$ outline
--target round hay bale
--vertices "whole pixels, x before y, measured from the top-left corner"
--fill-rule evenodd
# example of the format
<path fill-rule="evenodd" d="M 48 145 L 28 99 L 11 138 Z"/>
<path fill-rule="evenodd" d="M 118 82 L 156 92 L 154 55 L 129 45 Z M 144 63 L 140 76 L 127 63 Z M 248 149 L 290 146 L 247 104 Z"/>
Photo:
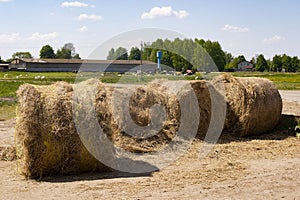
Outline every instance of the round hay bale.
<path fill-rule="evenodd" d="M 281 118 L 282 104 L 282 99 L 274 83 L 267 79 L 250 77 L 246 78 L 236 78 L 228 74 L 224 74 L 215 78 L 212 85 L 217 86 L 220 84 L 224 85 L 225 94 L 227 106 L 226 120 L 225 121 L 224 132 L 232 133 L 238 136 L 247 136 L 260 134 L 273 129 L 279 122 Z"/>
<path fill-rule="evenodd" d="M 198 101 L 200 114 L 199 128 L 198 129 L 197 138 L 202 139 L 206 136 L 209 126 L 211 119 L 211 106 L 212 106 L 211 102 L 210 93 L 207 82 L 205 81 L 191 81 L 189 82 L 194 91 Z"/>
<path fill-rule="evenodd" d="M 73 120 L 72 109 L 72 93 L 73 89 L 70 84 L 63 82 L 58 82 L 53 85 L 47 86 L 37 86 L 25 84 L 20 87 L 17 92 L 19 103 L 17 110 L 17 119 L 15 135 L 16 135 L 16 147 L 18 160 L 18 168 L 21 173 L 30 178 L 38 178 L 44 175 L 59 174 L 72 174 L 81 173 L 87 171 L 106 171 L 107 167 L 104 166 L 89 154 L 83 145 L 76 131 Z"/>
<path fill-rule="evenodd" d="M 160 84 L 154 83 L 148 85 L 129 88 L 113 88 L 106 86 L 106 90 L 102 89 L 104 85 L 100 83 L 96 93 L 95 105 L 98 121 L 102 129 L 115 145 L 127 151 L 138 153 L 152 152 L 162 148 L 174 138 L 180 124 L 180 106 L 177 97 Z M 158 110 L 156 109 L 164 109 L 164 111 Z M 158 104 L 160 106 L 155 108 Z"/>

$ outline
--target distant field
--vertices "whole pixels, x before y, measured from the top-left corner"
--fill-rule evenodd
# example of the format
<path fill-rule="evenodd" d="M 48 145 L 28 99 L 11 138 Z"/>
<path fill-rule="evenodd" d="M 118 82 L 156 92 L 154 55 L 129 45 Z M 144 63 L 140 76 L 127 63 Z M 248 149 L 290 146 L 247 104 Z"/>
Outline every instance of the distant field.
<path fill-rule="evenodd" d="M 15 109 L 16 103 L 16 92 L 19 86 L 25 83 L 40 85 L 46 85 L 51 84 L 58 81 L 65 81 L 70 83 L 74 83 L 77 75 L 76 73 L 66 72 L 33 73 L 23 72 L 0 72 L 0 120 L 7 119 L 14 117 L 14 111 L 12 115 L 12 113 Z M 260 77 L 269 79 L 275 83 L 279 90 L 300 90 L 300 73 L 274 73 L 244 72 L 236 72 L 231 74 L 237 77 Z M 148 82 L 156 78 L 163 78 L 171 80 L 183 79 L 190 80 L 201 79 L 201 74 L 191 75 L 193 76 L 178 77 L 162 75 L 149 76 L 145 75 L 141 81 L 138 77 L 134 75 L 130 75 L 122 76 L 116 73 L 107 73 L 105 74 L 100 74 L 97 76 L 102 82 L 109 83 L 114 83 L 118 82 L 129 83 Z M 85 74 L 83 79 L 86 79 L 86 77 L 93 77 L 93 73 L 87 74 L 89 73 Z"/>
<path fill-rule="evenodd" d="M 259 77 L 266 78 L 274 82 L 278 89 L 283 90 L 300 90 L 300 73 L 276 73 L 264 72 L 265 73 L 258 72 L 236 72 L 231 74 L 235 75 L 233 76 L 242 77 Z"/>

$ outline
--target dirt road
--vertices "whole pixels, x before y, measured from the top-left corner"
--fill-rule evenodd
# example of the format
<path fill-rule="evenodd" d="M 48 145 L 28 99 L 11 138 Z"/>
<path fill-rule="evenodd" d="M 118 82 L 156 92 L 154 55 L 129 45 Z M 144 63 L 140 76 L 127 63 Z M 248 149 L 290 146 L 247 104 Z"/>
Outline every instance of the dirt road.
<path fill-rule="evenodd" d="M 279 91 L 283 101 L 283 114 L 298 116 L 300 116 L 300 91 L 298 90 L 288 91 L 290 90 L 281 90 Z"/>
<path fill-rule="evenodd" d="M 212 152 L 206 158 L 199 159 L 199 150 L 203 144 L 200 140 L 195 140 L 188 153 L 166 168 L 158 172 L 141 176 L 134 176 L 115 172 L 103 174 L 88 174 L 77 176 L 70 176 L 46 178 L 41 181 L 30 180 L 26 180 L 21 176 L 16 174 L 17 162 L 0 162 L 0 199 L 120 199 L 282 199 L 300 199 L 300 139 L 289 135 L 285 133 L 276 133 L 269 135 L 263 136 L 256 138 L 230 142 L 225 139 L 220 144 L 216 145 Z"/>
<path fill-rule="evenodd" d="M 300 91 L 298 90 L 281 90 L 279 91 L 281 96 L 283 100 L 292 101 L 300 102 Z"/>
<path fill-rule="evenodd" d="M 118 172 L 104 173 L 92 173 L 76 176 L 68 176 L 46 177 L 40 181 L 34 180 L 27 180 L 17 173 L 17 161 L 0 161 L 0 200 L 13 199 L 75 199 L 193 199 L 300 199 L 300 139 L 285 131 L 278 131 L 267 134 L 250 138 L 234 139 L 224 135 L 219 141 L 210 154 L 203 158 L 199 158 L 199 151 L 204 143 L 199 140 L 195 140 L 187 153 L 171 165 L 161 170 L 151 174 L 139 175 L 131 175 Z M 7 145 L 13 142 L 14 119 L 9 121 L 0 122 L 0 145 Z M 285 107 L 289 113 L 298 108 L 284 102 Z M 290 105 L 291 110 L 287 109 Z"/>

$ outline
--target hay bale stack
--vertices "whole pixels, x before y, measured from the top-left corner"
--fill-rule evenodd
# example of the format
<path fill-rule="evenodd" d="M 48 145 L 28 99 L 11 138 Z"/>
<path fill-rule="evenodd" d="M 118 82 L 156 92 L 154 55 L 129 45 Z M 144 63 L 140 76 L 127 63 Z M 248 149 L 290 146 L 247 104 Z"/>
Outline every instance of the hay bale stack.
<path fill-rule="evenodd" d="M 191 95 L 190 90 L 183 90 L 178 93 L 174 93 L 168 90 L 168 84 L 174 84 L 165 80 L 164 84 L 157 82 L 135 88 L 113 88 L 102 83 L 98 80 L 92 79 L 73 86 L 67 83 L 61 82 L 48 86 L 35 86 L 27 84 L 20 87 L 18 91 L 19 105 L 17 111 L 16 137 L 17 153 L 19 159 L 19 170 L 28 177 L 40 177 L 47 174 L 73 174 L 88 171 L 108 171 L 107 167 L 95 159 L 87 150 L 82 143 L 89 145 L 93 148 L 98 148 L 94 141 L 101 139 L 98 134 L 90 134 L 101 128 L 107 137 L 114 145 L 127 151 L 136 153 L 153 152 L 162 149 L 173 140 L 181 126 L 181 108 L 180 103 L 186 96 Z M 273 83 L 265 79 L 253 78 L 235 78 L 226 74 L 213 79 L 212 84 L 204 81 L 194 81 L 188 82 L 196 96 L 200 114 L 198 132 L 198 138 L 204 138 L 212 120 L 212 101 L 211 96 L 226 96 L 227 110 L 224 131 L 233 133 L 239 136 L 244 136 L 263 133 L 274 128 L 280 119 L 282 106 L 281 98 Z M 76 129 L 84 130 L 84 138 L 78 135 Z M 226 94 L 216 92 L 223 87 Z M 185 125 L 183 130 L 190 130 Z M 213 117 L 217 117 L 216 110 Z M 188 138 L 190 133 L 186 133 Z"/>
<path fill-rule="evenodd" d="M 216 86 L 224 87 L 227 106 L 227 111 L 224 129 L 224 132 L 232 133 L 238 136 L 247 136 L 261 134 L 273 129 L 279 122 L 281 118 L 282 104 L 282 100 L 280 95 L 273 82 L 267 79 L 250 77 L 246 78 L 236 78 L 228 74 L 216 77 L 213 81 L 213 85 Z"/>
<path fill-rule="evenodd" d="M 19 103 L 17 110 L 16 141 L 17 155 L 19 159 L 18 168 L 21 173 L 28 177 L 35 178 L 50 174 L 74 174 L 89 171 L 94 171 L 98 170 L 103 171 L 108 169 L 100 163 L 88 153 L 85 147 L 83 146 L 75 128 L 72 115 L 72 94 L 73 88 L 69 83 L 59 82 L 50 86 L 35 86 L 27 84 L 21 86 L 17 92 Z"/>

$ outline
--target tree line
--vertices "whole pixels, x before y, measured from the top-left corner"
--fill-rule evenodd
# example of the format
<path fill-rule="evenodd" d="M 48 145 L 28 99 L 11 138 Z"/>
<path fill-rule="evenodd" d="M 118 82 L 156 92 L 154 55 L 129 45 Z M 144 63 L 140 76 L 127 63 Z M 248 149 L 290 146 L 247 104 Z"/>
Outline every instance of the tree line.
<path fill-rule="evenodd" d="M 40 58 L 45 59 L 81 59 L 78 53 L 77 54 L 74 46 L 73 43 L 66 43 L 64 46 L 59 49 L 57 49 L 56 54 L 53 48 L 49 45 L 45 45 L 40 49 L 39 53 Z M 29 52 L 17 52 L 13 53 L 11 58 L 7 60 L 6 61 L 6 62 L 10 62 L 15 59 L 18 58 L 33 58 L 32 54 Z"/>
<path fill-rule="evenodd" d="M 172 41 L 168 39 L 159 39 L 149 44 L 144 43 L 142 52 L 139 47 L 132 47 L 129 52 L 125 47 L 119 47 L 115 50 L 113 47 L 108 53 L 107 60 L 138 60 L 142 59 L 157 62 L 156 54 L 159 50 L 163 52 L 163 56 L 161 62 L 163 64 L 173 68 L 177 71 L 185 71 L 188 69 L 196 71 L 209 71 L 213 60 L 219 71 L 223 71 L 229 69 L 234 69 L 238 68 L 238 64 L 243 61 L 246 61 L 245 57 L 241 55 L 235 57 L 230 53 L 223 50 L 219 42 L 215 41 L 199 39 L 181 39 L 177 38 Z M 260 54 L 252 58 L 250 61 L 254 66 L 254 70 L 262 72 L 267 71 L 282 72 L 280 71 L 293 72 L 300 71 L 300 59 L 296 56 L 290 56 L 285 54 L 281 55 L 276 55 L 271 59 L 265 59 L 264 55 Z M 40 58 L 73 59 L 80 59 L 80 57 L 72 43 L 67 43 L 56 51 L 49 45 L 43 46 L 40 50 Z M 17 52 L 12 55 L 12 57 L 6 61 L 9 62 L 16 58 L 34 58 L 30 52 Z"/>
<path fill-rule="evenodd" d="M 278 72 L 282 72 L 283 70 L 287 72 L 295 72 L 300 71 L 300 59 L 296 56 L 291 57 L 285 54 L 281 55 L 276 55 L 271 59 L 265 59 L 264 55 L 260 54 L 255 57 L 252 58 L 250 62 L 254 65 L 255 71 L 266 72 L 264 71 Z M 245 57 L 242 55 L 239 56 L 234 58 L 232 56 L 231 61 L 232 62 L 227 63 L 225 67 L 226 69 L 230 69 L 237 68 L 239 63 L 245 61 L 246 61 Z"/>
<path fill-rule="evenodd" d="M 159 50 L 163 52 L 163 56 L 161 62 L 163 64 L 173 68 L 177 71 L 186 71 L 187 69 L 197 71 L 208 71 L 213 60 L 219 71 L 223 71 L 227 69 L 237 69 L 239 63 L 246 60 L 244 56 L 242 55 L 235 57 L 230 53 L 223 50 L 219 42 L 215 41 L 199 39 L 181 39 L 177 38 L 172 41 L 168 39 L 162 40 L 163 39 L 158 39 L 150 44 L 143 43 L 143 49 L 142 53 L 139 47 L 132 47 L 129 52 L 125 47 L 119 47 L 115 50 L 113 47 L 108 53 L 107 60 L 138 60 L 142 59 L 157 62 L 156 54 Z M 250 62 L 254 65 L 254 69 L 261 72 L 268 71 L 280 72 L 284 70 L 287 72 L 293 72 L 300 71 L 300 59 L 296 56 L 291 57 L 285 54 L 281 55 L 276 55 L 271 59 L 265 59 L 264 55 L 260 54 L 252 58 Z"/>

